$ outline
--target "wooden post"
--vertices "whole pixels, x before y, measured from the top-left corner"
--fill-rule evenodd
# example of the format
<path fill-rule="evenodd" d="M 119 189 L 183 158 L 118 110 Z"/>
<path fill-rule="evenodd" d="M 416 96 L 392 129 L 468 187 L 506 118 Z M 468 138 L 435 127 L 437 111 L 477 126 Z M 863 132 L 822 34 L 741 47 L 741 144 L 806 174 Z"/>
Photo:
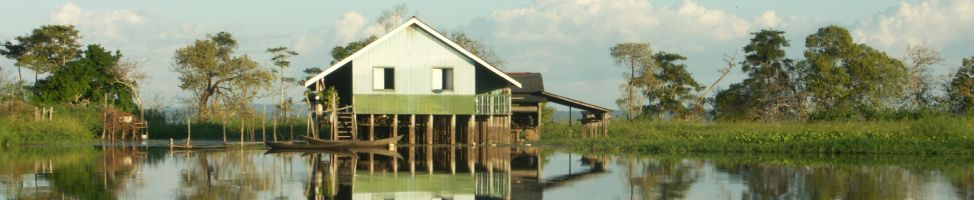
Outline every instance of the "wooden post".
<path fill-rule="evenodd" d="M 355 141 L 356 140 L 358 139 L 358 126 L 357 119 L 357 115 L 353 110 L 352 117 L 352 127 L 351 132 L 352 130 L 352 135 L 351 140 Z"/>
<path fill-rule="evenodd" d="M 263 111 L 261 115 L 261 125 L 262 133 L 261 137 L 262 141 L 266 141 L 266 118 L 267 108 L 266 103 L 263 107 Z"/>
<path fill-rule="evenodd" d="M 433 115 L 429 115 L 427 122 L 426 133 L 426 143 L 431 145 L 432 143 L 433 145 L 433 131 L 434 117 Z"/>
<path fill-rule="evenodd" d="M 434 150 L 433 146 L 427 146 L 426 149 L 426 163 L 428 171 L 428 172 L 431 176 L 433 173 L 433 150 Z"/>
<path fill-rule="evenodd" d="M 393 116 L 392 127 L 392 138 L 394 138 L 398 137 L 398 114 L 394 114 Z M 394 158 L 393 160 L 395 160 Z"/>
<path fill-rule="evenodd" d="M 227 121 L 225 116 L 222 117 L 222 122 L 223 140 L 224 143 L 227 143 L 226 125 Z"/>
<path fill-rule="evenodd" d="M 369 126 L 369 134 L 368 136 L 370 141 L 374 141 L 375 137 L 374 126 L 374 114 L 370 114 L 369 117 L 369 122 L 368 120 Z"/>
<path fill-rule="evenodd" d="M 456 115 L 451 115 L 450 122 L 449 144 L 454 145 L 455 145 L 456 137 Z"/>
<path fill-rule="evenodd" d="M 467 136 L 467 143 L 471 145 L 475 145 L 476 144 L 475 135 L 476 131 L 477 133 L 476 122 L 476 115 L 471 115 L 468 119 Z"/>
<path fill-rule="evenodd" d="M 191 145 L 191 120 L 188 116 L 187 119 L 187 140 L 186 144 L 187 146 Z"/>
<path fill-rule="evenodd" d="M 408 134 L 409 140 L 409 144 L 415 144 L 415 115 L 413 114 L 411 115 L 410 116 L 410 121 Z"/>

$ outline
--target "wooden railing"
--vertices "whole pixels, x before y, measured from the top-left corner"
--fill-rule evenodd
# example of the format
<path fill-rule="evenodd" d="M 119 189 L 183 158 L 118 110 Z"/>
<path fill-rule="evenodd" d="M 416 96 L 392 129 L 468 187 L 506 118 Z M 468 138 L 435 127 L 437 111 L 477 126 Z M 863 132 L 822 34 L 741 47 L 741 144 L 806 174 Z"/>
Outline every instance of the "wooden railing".
<path fill-rule="evenodd" d="M 487 95 L 476 95 L 476 114 L 502 115 L 506 115 L 511 113 L 511 95 L 501 94 L 491 94 Z"/>

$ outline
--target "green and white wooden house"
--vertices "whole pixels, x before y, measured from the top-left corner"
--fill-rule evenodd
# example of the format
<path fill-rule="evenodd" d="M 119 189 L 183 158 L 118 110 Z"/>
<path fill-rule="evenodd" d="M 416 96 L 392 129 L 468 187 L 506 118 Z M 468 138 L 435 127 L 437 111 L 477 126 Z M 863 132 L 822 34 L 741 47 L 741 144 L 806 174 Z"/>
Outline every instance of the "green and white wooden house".
<path fill-rule="evenodd" d="M 409 143 L 415 143 L 417 138 L 429 144 L 480 143 L 508 143 L 511 108 L 511 88 L 522 86 L 519 82 L 460 46 L 418 19 L 414 17 L 346 58 L 341 60 L 305 82 L 305 87 L 318 93 L 310 96 L 316 115 L 316 126 L 337 134 L 330 134 L 325 131 L 315 131 L 319 137 L 337 139 L 374 139 L 408 134 Z M 333 87 L 338 101 L 330 104 L 323 93 Z"/>

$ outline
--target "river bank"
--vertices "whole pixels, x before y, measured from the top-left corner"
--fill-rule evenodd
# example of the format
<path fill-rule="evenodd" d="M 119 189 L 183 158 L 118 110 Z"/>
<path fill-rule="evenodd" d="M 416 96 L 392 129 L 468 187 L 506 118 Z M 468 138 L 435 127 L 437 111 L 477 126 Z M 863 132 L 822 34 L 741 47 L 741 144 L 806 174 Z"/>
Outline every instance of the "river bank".
<path fill-rule="evenodd" d="M 622 152 L 678 153 L 685 152 L 792 153 L 867 154 L 974 154 L 974 120 L 967 118 L 954 118 L 944 117 L 902 121 L 803 122 L 779 122 L 775 123 L 755 122 L 714 123 L 694 122 L 625 121 L 619 119 L 610 125 L 609 136 L 605 138 L 579 138 L 579 128 L 577 124 L 571 128 L 563 123 L 550 124 L 545 127 L 542 140 L 543 144 L 564 146 L 571 149 L 597 151 Z"/>

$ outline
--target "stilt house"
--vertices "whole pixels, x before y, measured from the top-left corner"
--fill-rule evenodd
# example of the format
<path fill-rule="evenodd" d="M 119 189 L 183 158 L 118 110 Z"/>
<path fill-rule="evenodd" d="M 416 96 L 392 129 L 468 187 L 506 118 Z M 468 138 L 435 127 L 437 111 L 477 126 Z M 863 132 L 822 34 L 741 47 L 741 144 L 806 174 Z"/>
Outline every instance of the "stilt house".
<path fill-rule="evenodd" d="M 511 89 L 522 86 L 519 82 L 455 43 L 420 20 L 414 17 L 346 58 L 336 63 L 304 83 L 305 87 L 313 92 L 308 97 L 315 111 L 313 136 L 338 140 L 371 140 L 404 135 L 409 144 L 511 143 Z"/>

